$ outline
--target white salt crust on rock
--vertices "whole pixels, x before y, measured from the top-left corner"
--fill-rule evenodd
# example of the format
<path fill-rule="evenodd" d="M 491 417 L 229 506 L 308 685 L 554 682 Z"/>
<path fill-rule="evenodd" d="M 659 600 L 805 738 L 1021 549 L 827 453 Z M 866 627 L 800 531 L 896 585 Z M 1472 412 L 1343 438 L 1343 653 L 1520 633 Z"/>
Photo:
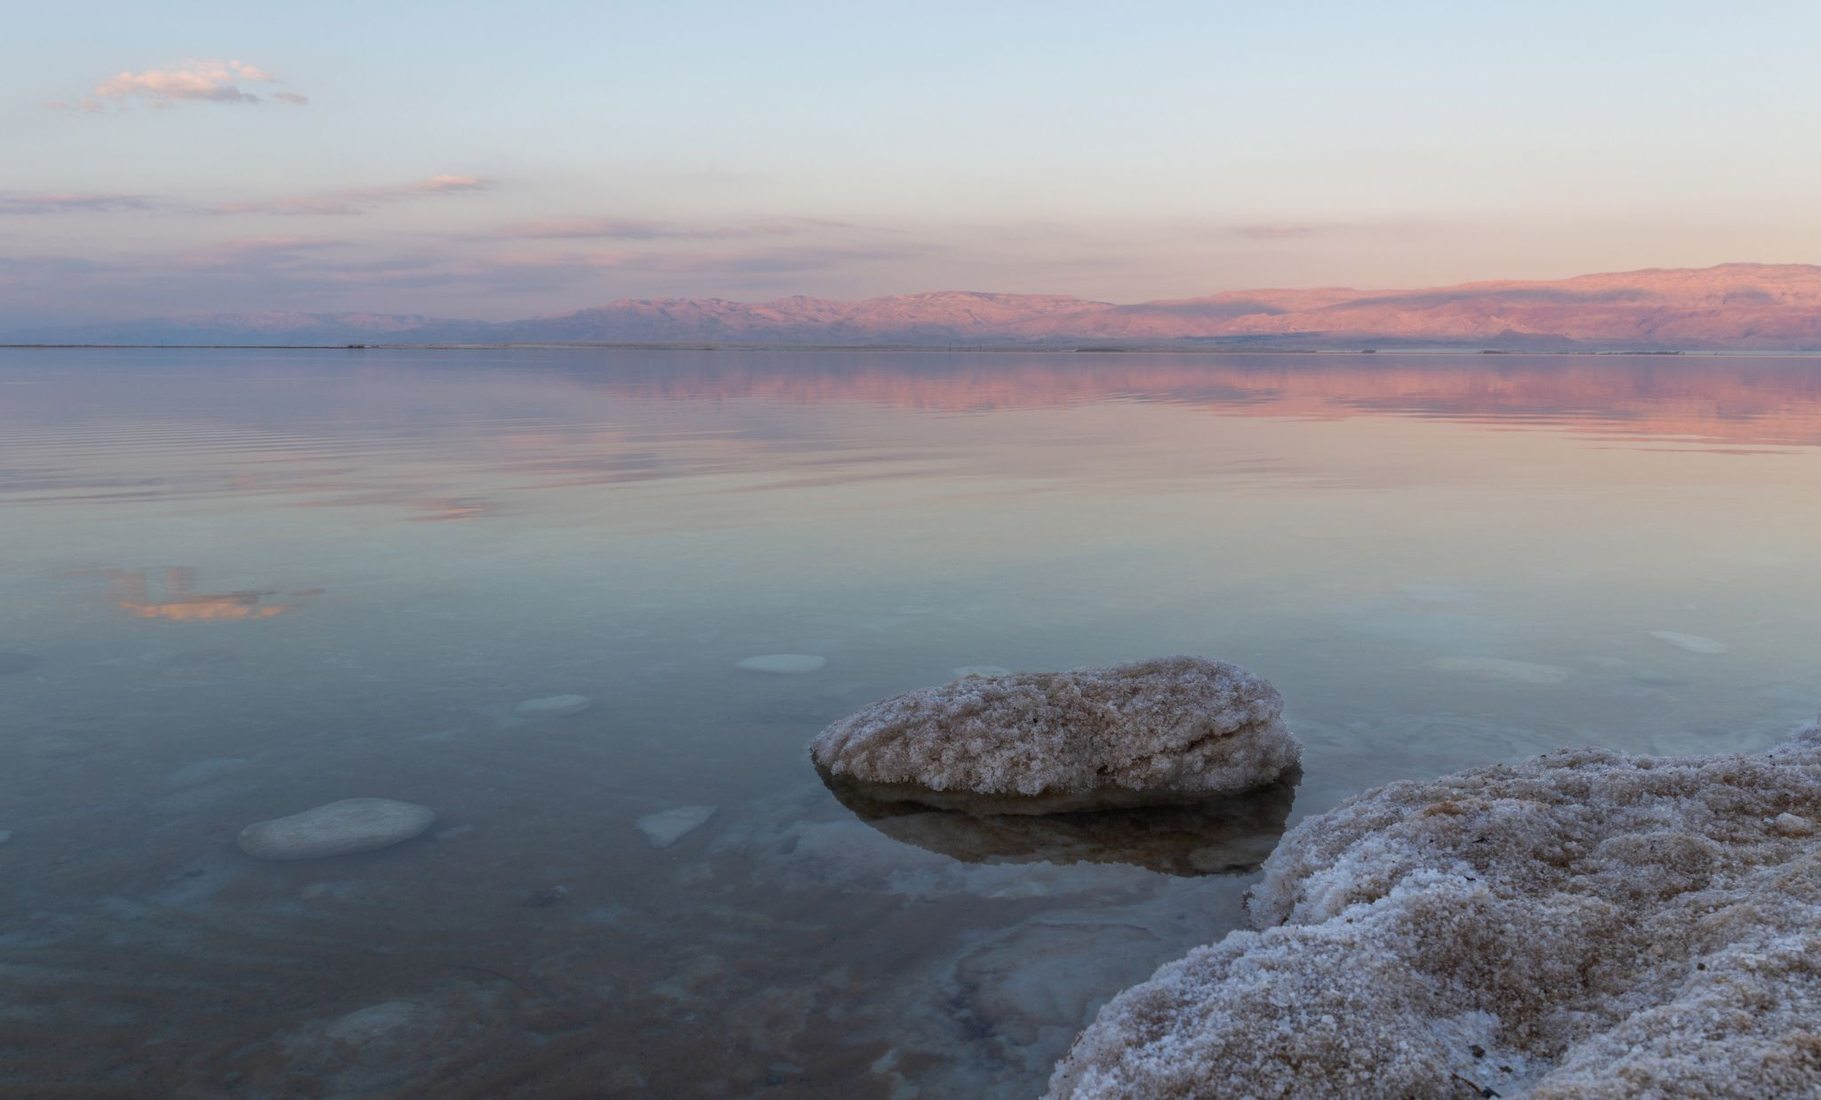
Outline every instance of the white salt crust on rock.
<path fill-rule="evenodd" d="M 1249 906 L 1256 927 L 1195 951 L 1109 1002 L 1059 1065 L 1050 1081 L 1051 1098 L 1477 1096 L 1555 1098 L 1821 1096 L 1821 844 L 1810 823 L 1821 817 L 1821 735 L 1811 728 L 1769 754 L 1647 758 L 1583 749 L 1370 791 L 1294 828 L 1267 862 Z"/>
<path fill-rule="evenodd" d="M 293 815 L 249 825 L 239 834 L 238 845 L 248 855 L 267 860 L 293 860 L 318 858 L 375 850 L 410 839 L 424 832 L 437 819 L 434 811 L 425 806 L 390 799 L 353 798 L 322 805 Z"/>
<path fill-rule="evenodd" d="M 1060 812 L 1200 799 L 1272 784 L 1298 763 L 1301 747 L 1281 722 L 1282 699 L 1267 682 L 1231 664 L 1178 656 L 1118 666 L 964 679 L 882 700 L 826 728 L 810 745 L 812 759 L 826 775 L 865 784 L 871 797 L 989 813 Z"/>

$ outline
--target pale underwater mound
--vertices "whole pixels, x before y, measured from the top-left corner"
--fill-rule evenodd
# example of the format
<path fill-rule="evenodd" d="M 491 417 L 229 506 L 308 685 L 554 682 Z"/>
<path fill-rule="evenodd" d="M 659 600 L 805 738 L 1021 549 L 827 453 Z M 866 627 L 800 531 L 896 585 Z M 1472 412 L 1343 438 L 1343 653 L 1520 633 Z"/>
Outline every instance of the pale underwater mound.
<path fill-rule="evenodd" d="M 238 846 L 249 855 L 268 860 L 310 859 L 377 850 L 421 835 L 436 819 L 436 812 L 425 806 L 383 798 L 350 798 L 320 806 L 288 816 L 249 825 L 240 832 Z"/>
<path fill-rule="evenodd" d="M 813 673 L 827 666 L 827 658 L 818 655 L 781 653 L 747 657 L 736 662 L 736 667 L 742 670 L 785 675 Z"/>
<path fill-rule="evenodd" d="M 1477 769 L 1429 783 L 1401 782 L 1365 793 L 1293 829 L 1269 860 L 1249 907 L 1260 932 L 1239 931 L 1166 967 L 1105 1006 L 1052 1076 L 1050 1097 L 1752 1097 L 1821 1095 L 1821 800 L 1821 735 L 1813 727 L 1769 754 L 1644 758 L 1593 750 L 1559 751 L 1516 765 Z"/>
<path fill-rule="evenodd" d="M 525 700 L 512 708 L 518 716 L 528 718 L 550 718 L 574 715 L 588 709 L 593 702 L 589 697 L 578 694 L 564 694 Z"/>
<path fill-rule="evenodd" d="M 826 728 L 809 746 L 814 763 L 830 775 L 870 785 L 872 797 L 985 813 L 1047 813 L 1198 800 L 1272 784 L 1300 761 L 1300 745 L 1280 721 L 1282 698 L 1267 682 L 1231 664 L 1190 657 L 1173 657 L 1117 666 L 967 679 L 882 700 Z"/>

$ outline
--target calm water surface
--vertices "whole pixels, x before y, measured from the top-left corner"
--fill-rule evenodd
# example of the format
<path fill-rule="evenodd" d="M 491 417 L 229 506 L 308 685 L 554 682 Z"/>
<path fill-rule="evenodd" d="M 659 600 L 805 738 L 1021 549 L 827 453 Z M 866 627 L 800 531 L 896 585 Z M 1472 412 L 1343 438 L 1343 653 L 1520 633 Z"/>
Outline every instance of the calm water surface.
<path fill-rule="evenodd" d="M 1583 742 L 1639 751 L 1758 749 L 1821 708 L 1821 361 L 1711 358 L 1225 357 L 570 351 L 463 352 L 0 351 L 0 755 L 0 1091 L 9 1095 L 1027 1097 L 1101 1000 L 1240 922 L 1240 898 L 1277 829 L 1365 787 Z M 1309 751 L 1295 796 L 1191 829 L 1113 820 L 1059 839 L 925 815 L 876 818 L 829 795 L 802 750 L 821 726 L 883 695 L 947 680 L 960 665 L 1050 670 L 1184 652 L 1234 659 L 1275 682 Z M 409 799 L 439 811 L 431 834 L 383 852 L 294 864 L 257 863 L 233 846 L 244 824 L 357 794 Z M 704 824 L 658 848 L 637 821 L 682 806 L 714 810 Z M 781 676 L 736 669 L 741 658 L 778 652 L 826 657 L 821 671 Z M 515 704 L 567 692 L 594 700 L 580 715 L 526 720 Z"/>

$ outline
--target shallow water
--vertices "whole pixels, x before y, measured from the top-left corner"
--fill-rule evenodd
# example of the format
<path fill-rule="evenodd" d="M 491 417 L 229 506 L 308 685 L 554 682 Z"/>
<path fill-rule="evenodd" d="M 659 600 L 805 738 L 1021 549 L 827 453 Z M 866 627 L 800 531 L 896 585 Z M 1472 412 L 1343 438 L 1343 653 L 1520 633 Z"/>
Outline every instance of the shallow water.
<path fill-rule="evenodd" d="M 1104 829 L 958 835 L 951 821 L 855 811 L 823 788 L 802 749 L 821 726 L 883 695 L 945 680 L 961 665 L 1046 670 L 1187 651 L 1235 660 L 1276 683 L 1308 751 L 1290 822 L 1368 786 L 1582 742 L 1656 753 L 1761 748 L 1821 709 L 1821 360 L 1648 357 L 985 355 L 623 351 L 398 352 L 0 351 L 0 753 L 0 1082 L 19 1093 L 404 1096 L 1029 1096 L 1099 1001 L 1240 922 L 1240 898 L 1282 808 L 1251 815 L 1230 848 L 1127 851 Z M 441 815 L 429 835 L 381 852 L 296 863 L 257 863 L 233 846 L 244 824 L 363 794 L 424 802 Z M 776 653 L 825 658 L 813 671 L 773 674 L 737 664 Z M 518 703 L 570 693 L 593 699 L 579 714 L 525 715 Z"/>

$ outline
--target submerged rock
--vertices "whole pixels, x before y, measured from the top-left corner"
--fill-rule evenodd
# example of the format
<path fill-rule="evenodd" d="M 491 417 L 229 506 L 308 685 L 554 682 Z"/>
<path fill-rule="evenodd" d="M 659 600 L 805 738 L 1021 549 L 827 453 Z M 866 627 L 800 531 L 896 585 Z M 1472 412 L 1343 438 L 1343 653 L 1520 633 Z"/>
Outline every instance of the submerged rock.
<path fill-rule="evenodd" d="M 1233 665 L 1190 657 L 1174 657 L 1116 666 L 966 679 L 885 699 L 826 728 L 810 745 L 811 758 L 826 775 L 867 784 L 870 796 L 882 801 L 910 801 L 979 813 L 1048 813 L 1192 801 L 1272 784 L 1300 761 L 1300 746 L 1280 721 L 1282 698 L 1267 682 Z"/>
<path fill-rule="evenodd" d="M 684 806 L 643 816 L 635 822 L 636 826 L 645 836 L 653 848 L 666 848 L 705 823 L 715 814 L 717 806 Z"/>
<path fill-rule="evenodd" d="M 805 654 L 767 654 L 745 658 L 735 663 L 736 667 L 744 670 L 775 674 L 801 674 L 819 671 L 827 665 L 827 659 L 821 656 Z"/>
<path fill-rule="evenodd" d="M 239 847 L 250 856 L 271 860 L 292 860 L 317 858 L 375 850 L 408 840 L 424 832 L 437 819 L 434 811 L 424 806 L 390 799 L 354 798 L 334 802 L 292 815 L 247 826 L 239 835 Z"/>
<path fill-rule="evenodd" d="M 1405 781 L 1367 792 L 1292 830 L 1269 860 L 1249 906 L 1255 927 L 1189 954 L 1108 1003 L 1055 1070 L 1050 1097 L 1398 1096 L 1821 1096 L 1821 843 L 1805 825 L 1821 805 L 1821 734 L 1812 729 L 1770 754 L 1651 758 L 1577 749 L 1422 783 Z"/>
<path fill-rule="evenodd" d="M 1709 655 L 1724 653 L 1728 648 L 1724 643 L 1703 636 L 1685 633 L 1668 631 L 1652 631 L 1651 636 L 1667 644 L 1691 653 Z"/>
<path fill-rule="evenodd" d="M 474 1043 L 487 1041 L 486 1023 L 496 1018 L 495 1004 L 502 994 L 469 986 L 425 991 L 416 999 L 383 1001 L 335 1016 L 311 1020 L 272 1037 L 264 1063 L 231 1091 L 240 1095 L 363 1097 L 408 1095 L 426 1079 L 438 1080 L 452 1061 L 471 1057 Z M 429 1091 L 444 1095 L 450 1089 L 433 1087 Z M 262 1088 L 246 1087 L 255 1080 Z"/>
<path fill-rule="evenodd" d="M 589 697 L 578 694 L 564 694 L 523 701 L 514 707 L 514 713 L 521 717 L 530 718 L 547 718 L 567 716 L 579 713 L 589 707 L 592 701 Z"/>

